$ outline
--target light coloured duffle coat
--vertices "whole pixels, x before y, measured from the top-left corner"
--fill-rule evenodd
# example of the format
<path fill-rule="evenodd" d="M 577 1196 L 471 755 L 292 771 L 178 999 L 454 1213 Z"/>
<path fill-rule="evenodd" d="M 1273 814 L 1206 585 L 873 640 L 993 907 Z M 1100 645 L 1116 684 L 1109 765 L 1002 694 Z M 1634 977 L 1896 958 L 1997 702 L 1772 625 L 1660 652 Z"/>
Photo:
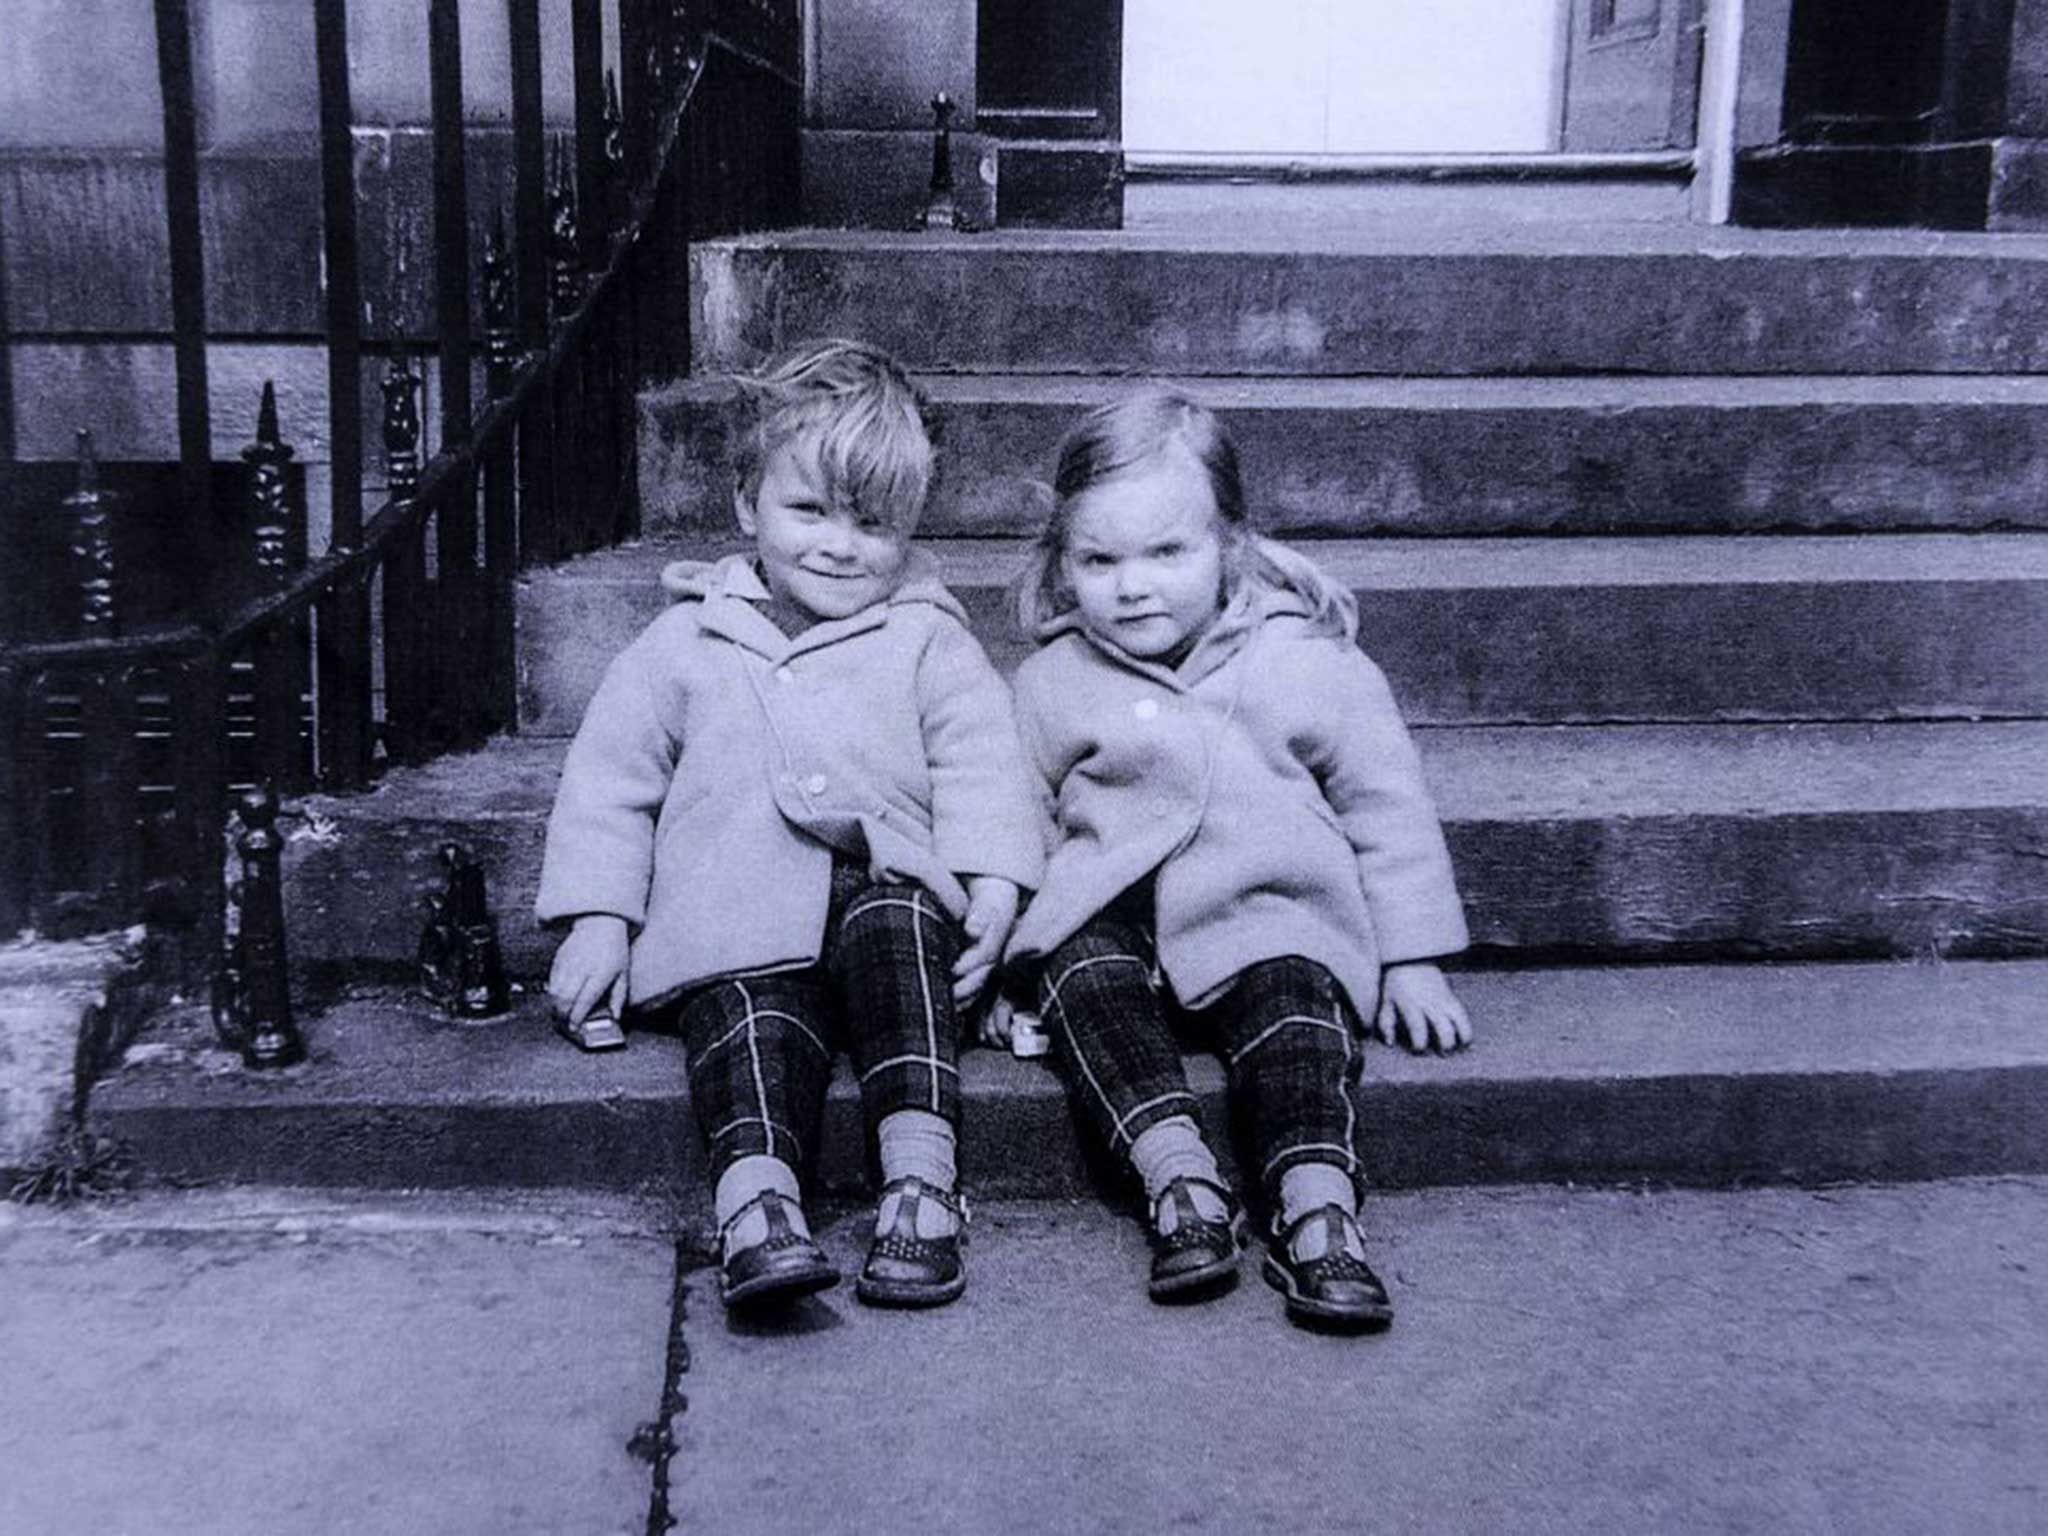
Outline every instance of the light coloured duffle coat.
<path fill-rule="evenodd" d="M 990 874 L 1032 887 L 1043 869 L 1041 798 L 1017 743 L 1008 689 L 966 627 L 964 611 L 934 576 L 930 558 L 914 551 L 903 580 L 887 600 L 789 639 L 754 603 L 768 594 L 747 556 L 668 565 L 661 578 L 676 602 L 610 663 L 569 751 L 548 829 L 536 914 L 545 923 L 589 913 L 617 914 L 632 926 L 629 997 L 647 1004 L 719 975 L 809 964 L 822 954 L 833 849 L 867 860 L 876 875 L 922 882 L 957 919 L 967 910 L 961 876 Z"/>
<path fill-rule="evenodd" d="M 1365 1020 L 1377 1007 L 1382 965 L 1458 952 L 1469 939 L 1444 840 L 1415 749 L 1382 673 L 1353 643 L 1310 632 L 1305 602 L 1291 591 L 1249 581 L 1177 669 L 1132 657 L 1087 635 L 1072 614 L 1052 621 L 1014 679 L 1020 733 L 1055 802 L 1056 836 L 1043 880 L 1007 950 L 1022 961 L 1047 954 L 1126 889 L 1155 871 L 1158 961 L 1177 998 L 1191 1007 L 1211 1001 L 1242 969 L 1264 960 L 1299 954 L 1330 969 Z"/>

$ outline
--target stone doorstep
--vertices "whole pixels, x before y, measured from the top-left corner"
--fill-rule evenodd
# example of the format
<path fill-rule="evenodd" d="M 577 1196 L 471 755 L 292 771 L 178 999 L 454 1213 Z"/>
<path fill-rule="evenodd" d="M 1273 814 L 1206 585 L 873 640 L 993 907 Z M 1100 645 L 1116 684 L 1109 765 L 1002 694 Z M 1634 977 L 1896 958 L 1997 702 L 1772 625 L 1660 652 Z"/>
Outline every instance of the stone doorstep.
<path fill-rule="evenodd" d="M 1412 724 L 1509 725 L 1677 721 L 2048 718 L 2048 539 L 2028 534 L 1897 533 L 1853 536 L 1680 536 L 1464 539 L 1330 539 L 1303 547 L 1361 603 L 1361 644 L 1385 669 Z M 542 735 L 571 733 L 606 663 L 666 605 L 656 576 L 665 558 L 713 554 L 725 546 L 660 544 L 612 550 L 528 577 L 518 600 L 520 729 Z M 925 545 L 999 668 L 1014 669 L 1028 648 L 1011 620 L 1010 590 L 1028 556 L 1018 539 L 936 539 Z"/>
<path fill-rule="evenodd" d="M 2038 870 L 2048 831 L 2041 764 L 2048 761 L 2048 724 L 2037 722 L 1423 729 L 1416 734 L 1453 851 L 1476 942 L 1497 952 L 1659 960 L 1716 955 L 1815 959 L 1878 955 L 2039 953 L 2048 943 L 2048 896 Z M 436 850 L 444 839 L 464 842 L 485 865 L 507 963 L 516 976 L 544 975 L 554 941 L 532 922 L 544 830 L 566 742 L 522 737 L 397 773 L 363 796 L 307 798 L 287 820 L 286 893 L 294 965 L 348 979 L 409 966 L 421 924 L 420 899 L 445 881 Z"/>
<path fill-rule="evenodd" d="M 1347 233 L 1331 241 L 1221 227 L 1207 240 L 1184 233 L 1001 232 L 968 238 L 786 230 L 700 243 L 691 252 L 697 366 L 705 372 L 748 366 L 806 336 L 857 334 L 919 370 L 1059 374 L 1100 372 L 1241 375 L 1889 374 L 2037 372 L 2043 364 L 2048 246 L 2037 237 L 1869 237 L 1818 231 L 1789 236 L 1644 225 L 1485 230 L 1392 229 L 1377 237 Z"/>
<path fill-rule="evenodd" d="M 1480 1032 L 1472 1051 L 1440 1060 L 1370 1044 L 1359 1109 L 1370 1178 L 1387 1188 L 1529 1181 L 1701 1185 L 1915 1179 L 2048 1170 L 2048 961 L 1632 968 L 1471 973 L 1457 981 Z M 707 1198 L 677 1040 L 639 1031 L 620 1052 L 584 1057 L 554 1035 L 535 999 L 494 1024 L 451 1024 L 404 994 L 363 992 L 306 1021 L 311 1060 L 279 1073 L 253 1074 L 216 1046 L 199 1009 L 164 1014 L 92 1095 L 90 1124 L 124 1142 L 148 1177 L 167 1182 L 395 1188 L 580 1188 L 667 1192 L 700 1218 Z M 1061 1086 L 1048 1066 L 977 1048 L 964 1054 L 964 1180 L 987 1197 L 1064 1197 L 1105 1187 L 1080 1148 Z M 828 1099 L 819 1188 L 852 1196 L 868 1186 L 857 1090 L 843 1062 Z M 1210 1125 L 1224 1125 L 1221 1069 L 1213 1056 L 1194 1054 L 1189 1069 Z"/>
<path fill-rule="evenodd" d="M 1624 376 L 1542 378 L 1170 378 L 1159 380 L 1225 413 L 1262 528 L 1282 537 L 1890 531 L 2040 526 L 2048 462 L 2048 377 L 2008 376 L 1717 378 Z M 1129 379 L 1102 376 L 928 375 L 921 379 L 938 412 L 941 469 L 919 531 L 922 538 L 1020 536 L 1040 526 L 1057 440 L 1087 409 L 1128 393 Z M 695 377 L 642 394 L 639 471 L 645 527 L 684 537 L 731 533 L 729 459 L 725 439 L 731 385 Z"/>

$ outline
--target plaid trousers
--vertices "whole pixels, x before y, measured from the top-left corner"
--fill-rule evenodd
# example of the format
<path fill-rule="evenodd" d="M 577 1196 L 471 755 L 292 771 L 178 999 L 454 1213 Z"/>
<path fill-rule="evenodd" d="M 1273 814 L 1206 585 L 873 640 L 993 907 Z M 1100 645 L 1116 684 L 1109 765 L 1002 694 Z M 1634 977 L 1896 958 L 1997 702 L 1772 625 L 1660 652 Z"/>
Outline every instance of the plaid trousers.
<path fill-rule="evenodd" d="M 1214 1048 L 1225 1065 L 1233 1111 L 1249 1124 L 1262 1188 L 1273 1199 L 1286 1168 L 1309 1161 L 1338 1165 L 1360 1181 L 1354 1072 L 1361 1030 L 1348 998 L 1326 967 L 1296 955 L 1248 966 L 1214 1002 L 1196 1012 L 1180 1008 L 1154 979 L 1154 929 L 1148 886 L 1127 893 L 1045 958 L 1040 975 L 1041 1011 L 1082 1118 L 1113 1153 L 1124 1155 L 1143 1130 L 1176 1114 L 1202 1119 L 1186 1078 L 1177 1035 L 1189 1034 Z"/>
<path fill-rule="evenodd" d="M 870 1137 L 882 1118 L 898 1110 L 918 1108 L 959 1124 L 958 1028 L 951 990 L 953 966 L 963 946 L 961 930 L 931 893 L 915 883 L 870 881 L 864 865 L 835 857 L 824 947 L 819 961 L 807 967 L 727 977 L 687 992 L 678 1004 L 677 1025 L 686 1047 L 692 1103 L 715 1179 L 739 1157 L 764 1154 L 783 1159 L 801 1174 L 815 1147 L 835 1054 L 843 1047 L 855 1063 Z"/>

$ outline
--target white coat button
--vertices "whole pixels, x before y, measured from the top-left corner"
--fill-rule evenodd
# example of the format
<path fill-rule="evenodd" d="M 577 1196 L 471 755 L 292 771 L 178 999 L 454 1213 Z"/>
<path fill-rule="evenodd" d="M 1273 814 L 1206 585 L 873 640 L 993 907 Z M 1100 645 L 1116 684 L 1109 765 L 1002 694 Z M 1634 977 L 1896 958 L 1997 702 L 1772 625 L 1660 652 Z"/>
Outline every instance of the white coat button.
<path fill-rule="evenodd" d="M 805 782 L 804 789 L 812 796 L 823 794 L 829 784 L 825 774 L 813 774 Z"/>
<path fill-rule="evenodd" d="M 777 681 L 785 685 L 793 684 L 795 680 L 793 670 L 786 665 L 777 668 L 775 674 Z"/>
<path fill-rule="evenodd" d="M 1173 813 L 1173 804 L 1170 800 L 1163 798 L 1154 799 L 1151 805 L 1151 814 L 1156 818 L 1164 819 Z"/>
<path fill-rule="evenodd" d="M 1157 700 L 1152 698 L 1145 698 L 1136 702 L 1132 711 L 1139 720 L 1151 720 L 1159 714 L 1159 704 Z"/>

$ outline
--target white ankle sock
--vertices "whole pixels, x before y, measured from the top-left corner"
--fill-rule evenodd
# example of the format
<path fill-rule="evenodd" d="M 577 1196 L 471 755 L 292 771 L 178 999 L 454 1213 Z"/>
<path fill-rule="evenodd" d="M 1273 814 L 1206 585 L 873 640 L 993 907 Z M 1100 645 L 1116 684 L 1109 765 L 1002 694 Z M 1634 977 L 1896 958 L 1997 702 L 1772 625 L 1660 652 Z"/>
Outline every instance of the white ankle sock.
<path fill-rule="evenodd" d="M 1143 1182 L 1149 1204 L 1155 1205 L 1168 1185 L 1176 1178 L 1189 1177 L 1224 1184 L 1217 1162 L 1191 1116 L 1173 1116 L 1149 1127 L 1134 1140 L 1130 1153 L 1131 1162 Z M 1190 1187 L 1190 1198 L 1203 1218 L 1217 1222 L 1226 1219 L 1227 1211 L 1214 1192 L 1198 1184 Z M 1158 1209 L 1161 1233 L 1171 1233 L 1178 1219 L 1171 1204 Z"/>
<path fill-rule="evenodd" d="M 1349 1173 L 1332 1163 L 1296 1163 L 1283 1171 L 1280 1186 L 1281 1222 L 1283 1230 L 1311 1211 L 1333 1204 L 1355 1217 L 1357 1210 L 1356 1188 Z M 1318 1222 L 1302 1230 L 1291 1250 L 1296 1258 L 1306 1260 L 1320 1258 L 1327 1250 L 1327 1227 Z M 1345 1247 L 1363 1261 L 1363 1250 L 1356 1240 L 1355 1228 L 1345 1237 Z"/>
<path fill-rule="evenodd" d="M 750 1155 L 735 1160 L 721 1175 L 714 1190 L 714 1212 L 720 1231 L 725 1232 L 727 1223 L 766 1189 L 785 1195 L 790 1203 L 786 1208 L 792 1228 L 805 1237 L 810 1235 L 800 1204 L 800 1186 L 795 1170 L 781 1159 L 763 1155 Z M 767 1216 L 758 1205 L 726 1232 L 725 1250 L 728 1254 L 757 1244 L 767 1236 Z"/>
<path fill-rule="evenodd" d="M 917 1110 L 899 1110 L 883 1118 L 878 1127 L 878 1158 L 883 1184 L 914 1175 L 928 1185 L 951 1194 L 957 1181 L 956 1130 L 950 1122 L 938 1114 Z M 916 1213 L 916 1235 L 925 1238 L 944 1237 L 958 1226 L 951 1212 L 934 1200 L 920 1199 Z M 877 1212 L 876 1232 L 885 1234 L 896 1218 L 899 1196 L 885 1195 Z"/>

